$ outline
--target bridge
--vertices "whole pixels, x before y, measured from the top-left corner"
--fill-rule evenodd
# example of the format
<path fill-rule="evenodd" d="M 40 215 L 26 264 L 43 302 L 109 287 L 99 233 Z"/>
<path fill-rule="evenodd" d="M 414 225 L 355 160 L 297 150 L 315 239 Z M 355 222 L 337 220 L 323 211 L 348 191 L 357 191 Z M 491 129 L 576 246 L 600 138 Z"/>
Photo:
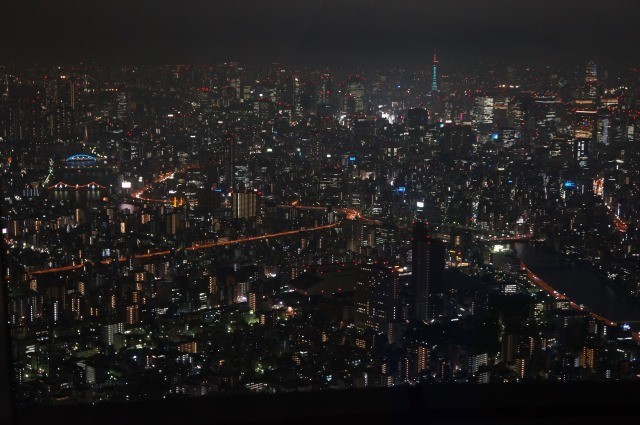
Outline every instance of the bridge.
<path fill-rule="evenodd" d="M 493 236 L 485 240 L 488 242 L 516 242 L 529 240 L 533 238 L 533 234 L 529 233 L 530 234 L 519 234 L 504 236 Z"/>
<path fill-rule="evenodd" d="M 66 162 L 96 162 L 97 158 L 91 155 L 85 154 L 74 154 L 76 155 L 69 156 L 66 160 Z"/>
<path fill-rule="evenodd" d="M 570 298 L 565 294 L 560 292 L 554 288 L 547 282 L 537 275 L 526 265 L 522 259 L 520 261 L 520 269 L 525 272 L 530 282 L 544 291 L 557 300 L 567 302 L 571 309 L 577 311 L 585 312 L 592 318 L 610 327 L 618 327 L 620 324 L 608 318 L 589 310 L 586 306 L 577 303 Z M 632 338 L 637 341 L 640 340 L 640 332 L 637 330 L 632 330 Z"/>
<path fill-rule="evenodd" d="M 107 189 L 107 187 L 100 184 L 94 181 L 82 185 L 76 184 L 71 184 L 60 181 L 46 188 L 49 190 L 66 189 L 80 190 L 85 189 L 90 190 L 103 189 Z"/>

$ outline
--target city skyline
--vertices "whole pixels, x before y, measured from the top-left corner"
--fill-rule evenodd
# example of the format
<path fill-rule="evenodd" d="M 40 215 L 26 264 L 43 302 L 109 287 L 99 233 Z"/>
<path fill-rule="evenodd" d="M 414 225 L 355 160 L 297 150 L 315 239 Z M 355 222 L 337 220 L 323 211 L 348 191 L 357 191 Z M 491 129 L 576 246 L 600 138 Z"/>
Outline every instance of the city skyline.
<path fill-rule="evenodd" d="M 637 230 L 640 222 L 636 201 L 640 100 L 637 69 L 616 72 L 589 58 L 569 71 L 504 64 L 449 73 L 440 52 L 427 67 L 355 70 L 228 63 L 208 65 L 24 67 L 5 75 L 0 102 L 0 162 L 3 174 L 2 230 L 8 264 L 2 275 L 8 283 L 14 378 L 18 405 L 144 400 L 235 392 L 276 392 L 456 383 L 601 381 L 635 379 L 640 348 Z"/>
<path fill-rule="evenodd" d="M 458 1 L 242 1 L 37 2 L 29 0 L 10 4 L 0 46 L 0 229 L 13 393 L 17 408 L 122 402 L 149 402 L 218 395 L 273 394 L 377 388 L 499 384 L 640 382 L 640 64 L 637 2 Z"/>

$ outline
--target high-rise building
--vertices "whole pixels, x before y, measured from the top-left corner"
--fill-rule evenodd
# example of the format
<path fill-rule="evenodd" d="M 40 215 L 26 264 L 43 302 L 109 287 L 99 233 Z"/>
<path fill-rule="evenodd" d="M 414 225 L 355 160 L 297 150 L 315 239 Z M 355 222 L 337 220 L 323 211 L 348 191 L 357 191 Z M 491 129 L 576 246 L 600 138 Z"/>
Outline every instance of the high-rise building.
<path fill-rule="evenodd" d="M 346 247 L 348 251 L 360 254 L 363 252 L 363 247 L 369 247 L 374 245 L 374 237 L 375 233 L 373 228 L 356 220 L 345 220 L 343 223 L 343 230 L 347 245 Z"/>
<path fill-rule="evenodd" d="M 166 222 L 166 233 L 169 235 L 175 235 L 179 233 L 183 229 L 184 219 L 182 211 L 175 211 L 170 213 L 166 214 L 165 218 Z"/>
<path fill-rule="evenodd" d="M 11 109 L 10 101 L 9 84 L 8 77 L 9 76 L 5 75 L 4 80 L 4 89 L 1 97 L 0 98 L 0 137 L 8 140 L 12 138 L 11 127 Z"/>
<path fill-rule="evenodd" d="M 488 362 L 488 357 L 487 353 L 480 353 L 478 354 L 474 354 L 469 356 L 469 371 L 471 375 L 475 375 L 482 366 L 487 366 Z"/>
<path fill-rule="evenodd" d="M 430 237 L 426 225 L 420 222 L 414 224 L 412 239 L 412 286 L 415 293 L 414 318 L 419 321 L 427 323 L 438 317 L 438 300 L 443 292 L 444 269 L 445 263 L 445 247 L 442 241 Z"/>
<path fill-rule="evenodd" d="M 217 191 L 211 188 L 205 187 L 206 188 L 201 188 L 196 191 L 197 201 L 197 207 L 196 209 L 198 212 L 205 213 L 217 214 L 221 207 L 222 201 L 222 196 L 220 191 Z"/>
<path fill-rule="evenodd" d="M 210 166 L 213 172 L 212 173 L 215 177 L 212 181 L 229 189 L 234 189 L 234 177 L 235 151 L 236 139 L 234 134 L 230 132 L 224 131 L 221 135 L 212 138 L 209 149 L 202 151 L 201 163 L 204 163 Z"/>
<path fill-rule="evenodd" d="M 365 89 L 364 82 L 360 75 L 357 75 L 348 80 L 345 101 L 345 109 L 347 113 L 363 113 L 365 108 Z"/>
<path fill-rule="evenodd" d="M 140 322 L 139 307 L 138 305 L 131 305 L 126 307 L 126 323 L 130 325 L 132 325 L 136 324 Z"/>
<path fill-rule="evenodd" d="M 245 191 L 243 192 L 234 192 L 232 196 L 232 217 L 235 218 L 254 219 L 257 215 L 257 193 L 252 191 Z"/>
<path fill-rule="evenodd" d="M 400 316 L 400 311 L 398 298 L 399 290 L 399 268 L 380 264 L 368 264 L 360 267 L 356 283 L 355 300 L 355 325 L 362 328 L 369 328 L 386 334 L 390 340 L 397 337 L 391 330 L 389 325 L 397 322 Z"/>
<path fill-rule="evenodd" d="M 592 140 L 595 140 L 597 132 L 597 128 L 596 124 L 597 118 L 597 112 L 592 103 L 585 106 L 584 109 L 579 109 L 574 112 L 572 122 L 573 136 L 576 138 L 580 138 Z M 589 101 L 581 101 L 585 103 Z M 581 104 L 576 106 L 582 106 Z"/>
<path fill-rule="evenodd" d="M 494 98 L 487 96 L 479 96 L 475 98 L 474 106 L 472 112 L 474 124 L 479 127 L 483 125 L 488 126 L 493 125 L 494 103 Z"/>
<path fill-rule="evenodd" d="M 403 371 L 403 381 L 408 382 L 417 382 L 420 374 L 429 369 L 430 352 L 428 346 L 423 343 L 415 343 L 408 346 L 404 360 Z"/>
<path fill-rule="evenodd" d="M 124 333 L 124 322 L 118 322 L 120 323 L 115 323 L 104 325 L 102 331 L 104 344 L 108 346 L 115 344 L 115 335 L 120 333 L 120 334 Z"/>
<path fill-rule="evenodd" d="M 442 143 L 441 148 L 443 153 L 452 154 L 456 157 L 467 155 L 471 152 L 473 142 L 475 141 L 475 134 L 470 126 L 463 126 L 451 124 L 447 124 L 441 129 L 442 139 Z"/>
<path fill-rule="evenodd" d="M 589 149 L 590 139 L 578 138 L 573 141 L 574 147 L 574 159 L 578 161 L 583 161 L 588 159 L 589 153 Z"/>
<path fill-rule="evenodd" d="M 596 351 L 593 347 L 583 346 L 581 356 L 581 367 L 586 368 L 593 369 L 595 365 L 595 355 Z"/>
<path fill-rule="evenodd" d="M 120 87 L 117 94 L 116 115 L 118 119 L 126 121 L 128 119 L 129 113 L 128 91 L 128 87 Z"/>
<path fill-rule="evenodd" d="M 70 137 L 74 126 L 74 116 L 73 111 L 70 106 L 60 101 L 52 110 L 49 119 L 49 129 L 50 135 L 57 139 L 66 140 Z"/>
<path fill-rule="evenodd" d="M 415 136 L 424 135 L 426 132 L 428 124 L 428 111 L 422 108 L 412 108 L 407 111 L 406 127 L 408 132 L 410 136 Z"/>
<path fill-rule="evenodd" d="M 590 83 L 598 83 L 598 78 L 597 65 L 594 61 L 590 61 L 586 63 L 585 74 L 585 82 Z"/>

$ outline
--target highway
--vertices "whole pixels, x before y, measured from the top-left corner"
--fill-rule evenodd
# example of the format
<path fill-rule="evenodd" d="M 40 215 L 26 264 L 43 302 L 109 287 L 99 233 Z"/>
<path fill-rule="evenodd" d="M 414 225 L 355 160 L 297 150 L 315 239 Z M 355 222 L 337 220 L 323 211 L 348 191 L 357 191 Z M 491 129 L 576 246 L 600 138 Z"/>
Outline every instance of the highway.
<path fill-rule="evenodd" d="M 536 276 L 521 260 L 521 269 L 525 270 L 529 279 L 535 284 L 557 300 L 567 301 L 573 310 L 584 311 L 586 308 L 572 301 L 564 294 L 560 293 L 543 280 Z M 588 313 L 593 318 L 604 323 L 608 326 L 616 326 L 619 324 L 593 312 Z"/>
<path fill-rule="evenodd" d="M 67 271 L 71 271 L 76 270 L 82 268 L 85 264 L 81 262 L 81 263 L 77 264 L 73 264 L 65 266 L 58 267 L 45 269 L 37 271 L 32 272 L 29 274 L 34 275 L 39 275 L 51 273 L 59 273 Z"/>
<path fill-rule="evenodd" d="M 152 203 L 170 204 L 173 202 L 169 199 L 158 199 L 150 198 L 142 196 L 144 192 L 148 190 L 153 185 L 158 183 L 163 182 L 173 177 L 177 173 L 181 173 L 194 168 L 198 168 L 199 164 L 189 164 L 175 171 L 166 173 L 161 175 L 157 178 L 147 185 L 131 193 L 131 197 L 137 200 L 140 200 Z"/>
<path fill-rule="evenodd" d="M 369 225 L 382 225 L 381 221 L 364 215 L 358 210 L 351 208 L 337 208 L 333 211 L 344 216 L 344 219 L 337 222 L 313 227 L 297 229 L 241 238 L 233 240 L 225 240 L 209 243 L 195 244 L 184 249 L 189 252 L 209 249 L 219 247 L 241 244 L 311 232 L 326 230 L 339 226 L 343 220 L 356 220 Z M 30 275 L 40 275 L 70 272 L 80 269 L 87 265 L 94 265 L 99 264 L 106 265 L 116 262 L 124 262 L 130 259 L 147 259 L 171 255 L 172 250 L 160 250 L 141 254 L 136 254 L 132 256 L 101 260 L 96 262 L 86 261 L 74 264 L 29 272 Z M 164 173 L 147 185 L 131 193 L 130 197 L 134 200 L 165 204 L 171 204 L 171 200 L 163 199 L 155 199 L 142 196 L 153 185 L 171 179 L 175 174 L 197 167 L 197 164 L 190 164 L 176 171 Z M 322 211 L 327 211 L 327 206 L 312 206 L 298 205 L 296 201 L 291 204 L 280 204 L 277 208 Z M 512 237 L 496 238 L 491 240 L 521 240 L 530 237 L 530 235 L 517 235 Z M 61 187 L 76 189 L 81 187 L 60 182 L 51 186 L 50 189 Z M 93 183 L 81 186 L 88 189 Z"/>
<path fill-rule="evenodd" d="M 188 251 L 192 251 L 201 250 L 230 245 L 246 243 L 275 238 L 294 235 L 307 232 L 326 230 L 334 228 L 338 226 L 340 222 L 333 223 L 309 228 L 304 228 L 287 231 L 279 232 L 257 236 L 248 237 L 232 240 L 219 241 L 217 242 L 206 244 L 195 244 L 184 249 Z"/>
<path fill-rule="evenodd" d="M 357 220 L 370 225 L 380 225 L 383 223 L 380 221 L 364 215 L 359 211 L 349 208 L 336 208 L 332 211 L 345 215 L 345 219 L 350 220 Z M 293 204 L 284 204 L 278 205 L 278 208 L 288 209 L 313 210 L 321 210 L 326 211 L 328 206 L 312 206 L 298 205 L 294 202 Z"/>
<path fill-rule="evenodd" d="M 226 240 L 205 244 L 195 244 L 184 249 L 187 251 L 196 251 L 209 249 L 213 248 L 253 242 L 269 239 L 295 235 L 308 232 L 312 232 L 326 230 L 334 228 L 338 226 L 340 222 L 328 224 L 309 228 L 304 228 L 287 231 L 273 233 L 257 236 L 246 237 L 233 240 Z M 31 275 L 39 275 L 60 273 L 78 270 L 86 265 L 94 265 L 98 264 L 107 265 L 116 262 L 124 262 L 130 259 L 146 259 L 171 255 L 171 250 L 152 251 L 152 252 L 122 257 L 115 259 L 107 259 L 96 262 L 88 261 L 82 262 L 78 264 L 49 268 L 37 271 L 30 272 Z"/>
<path fill-rule="evenodd" d="M 312 232 L 326 230 L 337 227 L 341 222 L 339 222 L 312 227 L 272 233 L 258 236 L 254 236 L 230 240 L 226 240 L 203 244 L 198 244 L 185 248 L 186 251 L 196 251 L 231 245 L 248 243 L 275 238 L 295 235 L 307 232 Z M 106 265 L 116 262 L 123 262 L 129 259 L 146 259 L 165 256 L 171 254 L 172 250 L 162 250 L 141 254 L 137 254 L 130 257 L 121 257 L 117 259 L 107 259 L 96 262 L 88 261 L 57 267 L 48 268 L 41 270 L 29 272 L 30 275 L 42 275 L 69 272 L 77 270 L 82 268 L 86 265 L 92 265 L 99 264 Z M 189 169 L 197 167 L 197 164 L 191 164 L 176 171 L 163 174 L 144 187 L 130 194 L 133 199 L 157 203 L 170 204 L 171 200 L 155 199 L 144 197 L 143 194 L 153 185 L 173 177 L 175 173 L 183 172 Z M 360 215 L 358 211 L 350 209 L 339 209 L 335 212 L 343 213 L 350 219 L 374 220 L 368 218 Z M 279 207 L 294 208 L 312 210 L 326 210 L 326 207 L 316 206 L 304 206 L 284 205 Z M 70 185 L 63 182 L 59 182 L 49 188 L 52 189 L 62 187 L 76 189 L 81 187 L 77 185 Z M 91 187 L 92 183 L 82 185 L 82 189 Z"/>
<path fill-rule="evenodd" d="M 223 240 L 215 242 L 202 244 L 196 243 L 193 245 L 185 248 L 185 250 L 190 252 L 220 247 L 254 242 L 264 240 L 295 235 L 308 232 L 313 232 L 331 229 L 340 226 L 344 220 L 341 220 L 334 223 L 326 224 L 313 227 L 307 227 L 255 236 L 246 237 L 232 240 Z M 150 258 L 167 256 L 171 254 L 172 250 L 161 250 L 115 259 L 107 259 L 96 262 L 88 261 L 64 266 L 56 267 L 30 272 L 31 275 L 39 275 L 60 273 L 78 270 L 88 264 L 93 265 L 98 264 L 107 265 L 113 262 L 123 262 L 129 259 L 150 259 Z M 372 224 L 379 225 L 380 221 L 364 216 L 354 209 L 344 208 L 339 208 L 334 211 L 345 215 L 345 219 L 362 221 L 366 224 Z M 279 205 L 278 208 L 293 208 L 305 210 L 326 210 L 326 207 L 316 206 L 305 206 Z M 522 240 L 531 236 L 529 235 L 519 235 L 512 237 L 501 238 L 496 240 Z"/>
<path fill-rule="evenodd" d="M 605 205 L 612 216 L 614 225 L 619 232 L 624 233 L 628 230 L 628 223 L 618 216 L 609 205 L 605 203 Z"/>
<path fill-rule="evenodd" d="M 607 287 L 604 283 L 590 278 L 588 272 L 580 269 L 579 266 L 571 267 L 561 261 L 555 260 L 535 253 L 526 255 L 523 244 L 516 248 L 520 259 L 520 269 L 526 272 L 529 281 L 545 291 L 557 300 L 567 302 L 571 309 L 578 311 L 588 311 L 589 316 L 598 321 L 612 327 L 625 323 L 637 323 L 640 316 L 640 309 L 633 300 L 630 300 Z M 640 334 L 637 328 L 632 330 L 632 337 L 636 340 L 640 339 Z M 555 283 L 550 283 L 551 278 Z"/>

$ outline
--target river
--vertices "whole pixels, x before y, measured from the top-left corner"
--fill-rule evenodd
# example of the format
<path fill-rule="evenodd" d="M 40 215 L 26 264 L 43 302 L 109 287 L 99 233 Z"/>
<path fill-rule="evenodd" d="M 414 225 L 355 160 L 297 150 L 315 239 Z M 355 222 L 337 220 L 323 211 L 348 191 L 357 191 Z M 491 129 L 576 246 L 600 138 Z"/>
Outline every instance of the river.
<path fill-rule="evenodd" d="M 517 254 L 530 271 L 554 289 L 579 305 L 583 305 L 598 315 L 617 323 L 629 323 L 640 322 L 640 302 L 619 290 L 612 288 L 605 278 L 594 271 L 583 265 L 568 261 L 561 255 L 549 249 L 525 243 L 516 243 L 515 247 Z"/>

